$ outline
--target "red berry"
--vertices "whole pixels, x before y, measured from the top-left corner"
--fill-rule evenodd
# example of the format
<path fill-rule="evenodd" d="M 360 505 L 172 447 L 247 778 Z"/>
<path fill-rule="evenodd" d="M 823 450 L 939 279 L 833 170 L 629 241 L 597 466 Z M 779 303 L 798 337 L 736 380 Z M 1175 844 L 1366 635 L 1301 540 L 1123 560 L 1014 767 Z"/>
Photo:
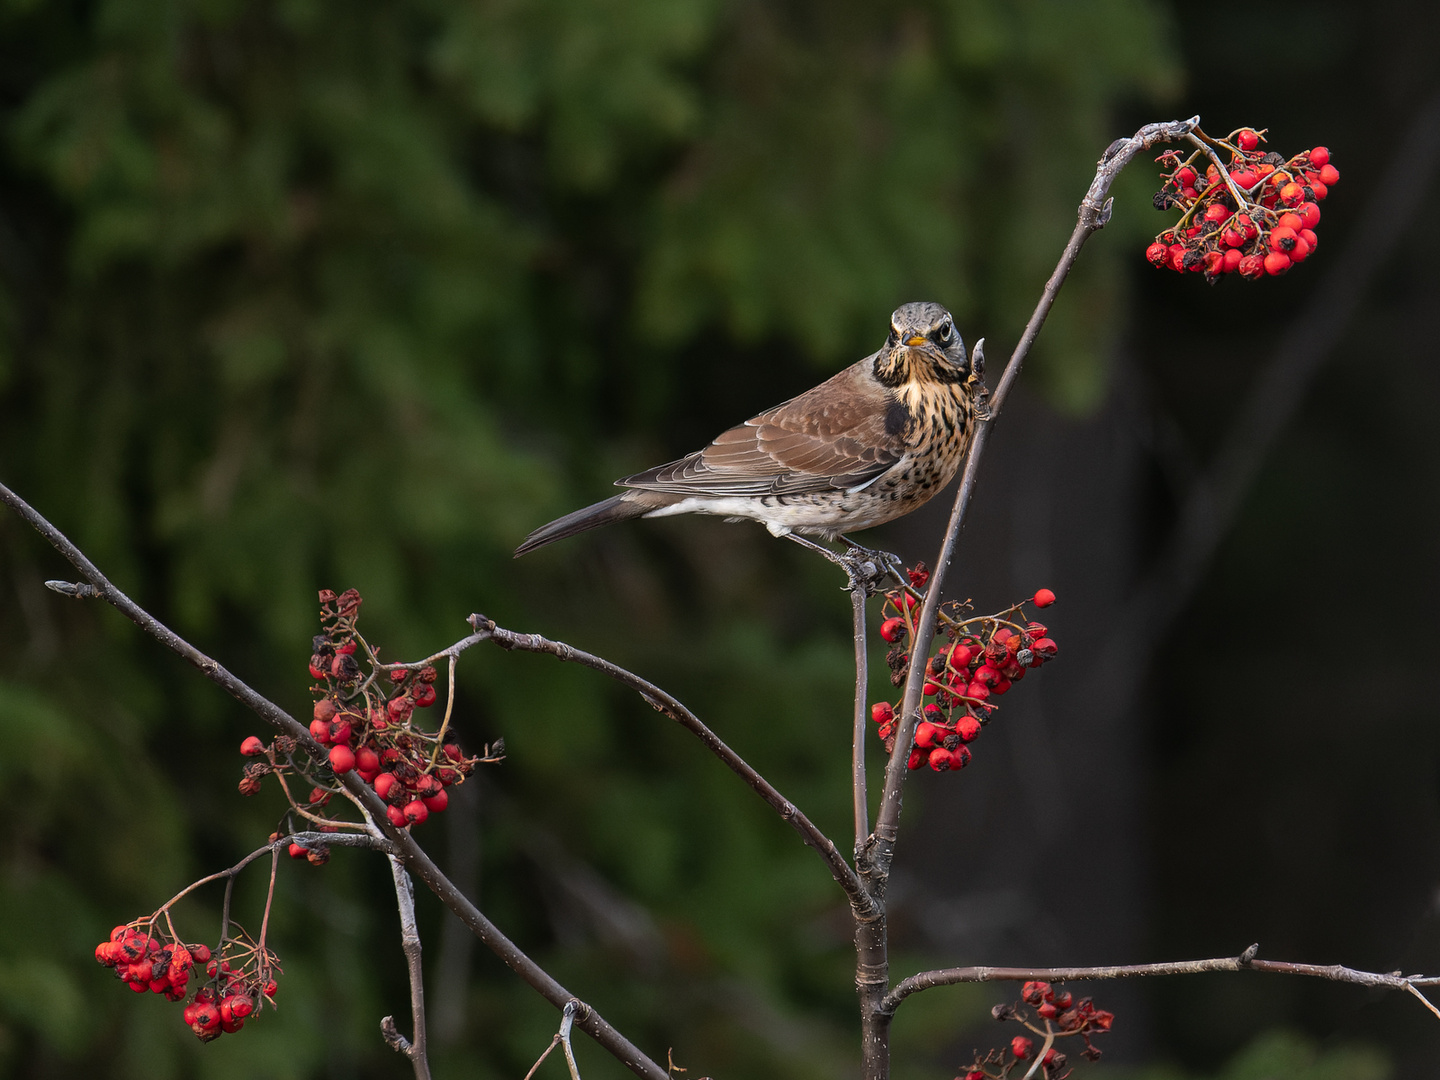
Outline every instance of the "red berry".
<path fill-rule="evenodd" d="M 951 752 L 941 747 L 936 747 L 929 752 L 926 760 L 933 771 L 939 772 L 948 771 L 951 766 Z"/>
<path fill-rule="evenodd" d="M 1232 180 L 1238 188 L 1247 191 L 1259 183 L 1260 177 L 1256 172 L 1247 168 L 1233 171 L 1229 174 Z"/>
<path fill-rule="evenodd" d="M 917 769 L 925 762 L 925 755 L 922 750 L 911 750 L 907 763 L 907 767 L 912 770 Z"/>
<path fill-rule="evenodd" d="M 1242 150 L 1248 152 L 1254 150 L 1258 145 L 1260 140 L 1258 134 L 1251 129 L 1246 128 L 1237 133 L 1236 138 L 1236 145 Z"/>
<path fill-rule="evenodd" d="M 403 815 L 408 822 L 414 824 L 422 823 L 429 817 L 429 811 L 423 801 L 416 799 L 406 804 L 403 810 Z"/>
<path fill-rule="evenodd" d="M 1241 260 L 1238 270 L 1242 277 L 1253 280 L 1264 275 L 1265 271 L 1264 258 L 1258 254 L 1247 256 Z"/>
<path fill-rule="evenodd" d="M 273 999 L 278 991 L 278 983 L 272 978 L 265 983 L 262 992 L 265 997 L 269 999 Z"/>
<path fill-rule="evenodd" d="M 262 756 L 265 752 L 265 747 L 263 742 L 256 736 L 249 736 L 241 743 L 240 752 L 243 756 Z"/>
<path fill-rule="evenodd" d="M 387 807 L 387 818 L 394 827 L 399 828 L 405 828 L 409 823 L 404 813 L 397 807 L 392 805 Z"/>
<path fill-rule="evenodd" d="M 1032 651 L 1036 656 L 1041 657 L 1047 660 L 1053 658 L 1058 652 L 1058 645 L 1049 637 L 1038 639 L 1032 646 Z"/>
<path fill-rule="evenodd" d="M 1243 259 L 1241 251 L 1231 248 L 1224 253 L 1224 258 L 1222 266 L 1222 272 L 1227 273 L 1232 273 L 1237 271 Z"/>
<path fill-rule="evenodd" d="M 426 683 L 419 683 L 412 688 L 412 696 L 417 707 L 428 707 L 435 702 L 437 695 L 433 685 Z"/>
<path fill-rule="evenodd" d="M 315 703 L 313 710 L 313 719 L 327 723 L 334 719 L 337 711 L 334 702 L 328 698 L 323 698 Z"/>
<path fill-rule="evenodd" d="M 993 667 L 987 662 L 983 664 L 974 672 L 973 680 L 988 688 L 992 688 L 1000 681 L 1002 677 L 997 669 Z"/>
<path fill-rule="evenodd" d="M 313 738 L 323 746 L 330 746 L 330 722 L 317 719 L 312 721 L 309 729 Z"/>
<path fill-rule="evenodd" d="M 879 702 L 871 706 L 871 717 L 873 722 L 880 723 L 886 723 L 894 720 L 894 709 L 890 702 Z"/>
<path fill-rule="evenodd" d="M 1312 251 L 1311 246 L 1301 237 L 1297 237 L 1295 247 L 1288 253 L 1292 262 L 1297 264 L 1304 261 Z"/>
<path fill-rule="evenodd" d="M 915 737 L 915 745 L 923 749 L 928 749 L 935 745 L 937 738 L 943 737 L 942 729 L 928 721 L 923 721 L 917 727 Z"/>
<path fill-rule="evenodd" d="M 1277 251 L 1271 251 L 1264 259 L 1265 272 L 1273 276 L 1283 275 L 1291 266 L 1291 259 L 1286 255 Z"/>
<path fill-rule="evenodd" d="M 1313 229 L 1317 226 L 1321 218 L 1320 208 L 1313 202 L 1305 202 L 1298 208 L 1297 212 L 1304 228 Z"/>
<path fill-rule="evenodd" d="M 1032 1040 L 1023 1036 L 1015 1036 L 1011 1041 L 1011 1050 L 1015 1057 L 1019 1059 L 1027 1059 L 1031 1054 L 1033 1045 Z"/>
<path fill-rule="evenodd" d="M 1206 209 L 1203 214 L 1204 220 L 1218 224 L 1224 222 L 1231 216 L 1232 212 L 1229 208 L 1218 202 L 1213 202 Z"/>
<path fill-rule="evenodd" d="M 336 652 L 342 655 L 353 655 L 357 650 L 357 644 L 353 637 L 337 647 Z"/>
<path fill-rule="evenodd" d="M 1308 158 L 1311 166 L 1318 169 L 1329 163 L 1330 159 L 1330 153 L 1327 147 L 1316 147 L 1309 151 Z"/>
<path fill-rule="evenodd" d="M 967 668 L 973 656 L 971 649 L 965 646 L 956 645 L 949 654 L 948 663 L 957 671 L 961 671 Z"/>
<path fill-rule="evenodd" d="M 298 843 L 291 843 L 288 847 L 288 854 L 293 859 L 305 859 L 308 853 L 306 848 Z"/>
<path fill-rule="evenodd" d="M 938 685 L 931 681 L 926 681 L 923 685 L 922 692 L 922 696 L 934 696 L 940 689 Z"/>
<path fill-rule="evenodd" d="M 1286 206 L 1296 206 L 1303 202 L 1306 198 L 1304 185 L 1293 181 L 1283 185 L 1279 193 L 1279 201 Z"/>
<path fill-rule="evenodd" d="M 1058 1015 L 1060 1011 L 1053 1002 L 1047 1002 L 1040 1005 L 1037 1009 L 1038 1015 L 1045 1019 L 1053 1019 Z"/>
<path fill-rule="evenodd" d="M 1338 171 L 1333 165 L 1326 164 L 1319 169 L 1319 176 L 1320 182 L 1328 187 L 1337 183 L 1340 177 Z"/>
<path fill-rule="evenodd" d="M 190 945 L 189 950 L 194 961 L 199 964 L 207 964 L 211 959 L 212 954 L 208 946 L 202 944 Z"/>
<path fill-rule="evenodd" d="M 1046 996 L 1052 993 L 1051 984 L 1045 981 L 1036 980 L 1025 982 L 1022 987 L 1022 1000 L 1031 1005 L 1037 1005 L 1044 1000 Z"/>
<path fill-rule="evenodd" d="M 355 752 L 355 767 L 358 771 L 376 773 L 380 772 L 380 762 L 378 754 L 370 748 L 362 748 Z"/>
<path fill-rule="evenodd" d="M 333 745 L 344 745 L 349 743 L 353 735 L 353 728 L 349 720 L 341 719 L 331 723 L 329 730 L 329 742 Z"/>
<path fill-rule="evenodd" d="M 962 740 L 970 742 L 980 734 L 981 726 L 977 720 L 969 716 L 963 716 L 956 721 L 955 730 Z"/>
<path fill-rule="evenodd" d="M 356 755 L 346 745 L 335 745 L 329 752 L 329 764 L 336 775 L 343 775 L 356 767 Z"/>
<path fill-rule="evenodd" d="M 1295 229 L 1280 224 L 1270 232 L 1269 246 L 1273 252 L 1288 253 L 1294 248 L 1298 235 Z"/>
<path fill-rule="evenodd" d="M 311 659 L 309 666 L 309 673 L 313 679 L 320 680 L 326 678 L 326 673 L 323 667 L 323 662 L 320 657 L 316 656 Z"/>
<path fill-rule="evenodd" d="M 1300 214 L 1293 212 L 1288 212 L 1281 215 L 1277 223 L 1280 226 L 1289 228 L 1297 233 L 1300 229 L 1304 227 L 1304 222 Z"/>
<path fill-rule="evenodd" d="M 1056 600 L 1055 594 L 1049 588 L 1042 588 L 1036 592 L 1033 598 L 1034 605 L 1038 608 L 1045 608 L 1052 605 Z"/>
<path fill-rule="evenodd" d="M 1175 185 L 1182 189 L 1192 187 L 1198 177 L 1195 170 L 1188 165 L 1177 170 L 1174 176 Z"/>
<path fill-rule="evenodd" d="M 444 811 L 448 805 L 448 793 L 442 789 L 437 791 L 433 794 L 422 798 L 423 803 L 431 813 L 438 813 Z"/>
<path fill-rule="evenodd" d="M 1317 248 L 1317 238 L 1313 229 L 1308 228 L 1304 228 L 1299 231 L 1300 239 L 1304 241 L 1309 247 L 1312 252 Z"/>
<path fill-rule="evenodd" d="M 409 718 L 413 710 L 413 704 L 406 693 L 390 699 L 386 706 L 390 719 L 398 723 L 402 723 Z"/>
<path fill-rule="evenodd" d="M 989 689 L 982 684 L 977 682 L 971 682 L 965 689 L 962 696 L 982 703 L 987 700 L 990 695 Z"/>
<path fill-rule="evenodd" d="M 375 779 L 373 786 L 376 793 L 382 800 L 388 798 L 397 780 L 396 776 L 390 772 L 381 772 Z"/>
<path fill-rule="evenodd" d="M 207 1002 L 198 1004 L 193 1013 L 192 1025 L 208 1031 L 218 1027 L 221 1021 L 219 1009 L 212 1003 Z"/>

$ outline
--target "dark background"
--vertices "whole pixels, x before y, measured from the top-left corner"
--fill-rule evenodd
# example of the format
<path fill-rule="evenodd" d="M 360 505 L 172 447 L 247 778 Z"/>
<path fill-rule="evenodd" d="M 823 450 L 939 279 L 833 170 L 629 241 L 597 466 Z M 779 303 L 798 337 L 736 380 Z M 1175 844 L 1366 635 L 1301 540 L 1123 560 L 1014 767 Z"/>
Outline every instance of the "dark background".
<path fill-rule="evenodd" d="M 848 848 L 848 606 L 832 568 L 750 526 L 705 519 L 637 523 L 570 541 L 514 564 L 508 552 L 531 527 L 606 493 L 611 478 L 677 455 L 878 347 L 890 309 L 916 297 L 944 301 L 999 372 L 1060 250 L 1100 150 L 1146 121 L 1202 114 L 1209 131 L 1266 126 L 1281 153 L 1327 144 L 1339 169 L 1313 259 L 1283 279 L 1218 285 L 1150 270 L 1140 252 L 1166 221 L 1149 206 L 1155 167 L 1140 159 L 1116 185 L 1116 218 L 1087 248 L 996 431 L 951 587 L 988 611 L 1048 585 L 1061 660 L 1013 693 L 964 774 L 915 777 L 894 883 L 897 972 L 958 963 L 1109 963 L 1233 954 L 1259 940 L 1263 956 L 1405 972 L 1440 969 L 1435 650 L 1437 233 L 1430 168 L 1407 145 L 1436 89 L 1434 5 L 950 1 L 895 4 L 652 0 L 8 3 L 0 7 L 0 478 L 54 520 L 135 598 L 291 710 L 304 710 L 316 588 L 360 588 L 370 639 L 407 658 L 448 645 L 472 610 L 603 653 L 672 689 Z M 68 570 L 12 516 L 0 518 L 0 789 L 10 812 L 0 850 L 0 1071 L 13 1076 L 398 1076 L 408 1071 L 378 1040 L 378 1018 L 407 1004 L 387 867 L 368 854 L 282 868 L 272 932 L 285 964 L 278 1012 L 203 1048 L 163 1001 L 132 997 L 89 958 L 105 933 L 263 841 L 282 809 L 277 792 L 240 799 L 238 744 L 258 723 L 115 614 L 57 598 L 39 584 Z M 655 1056 L 670 1046 L 693 1077 L 854 1075 L 853 957 L 839 892 L 794 835 L 687 736 L 601 678 L 541 658 L 477 651 L 461 663 L 457 725 L 468 746 L 503 735 L 511 755 L 419 833 L 500 926 Z M 1118 1018 L 1102 1073 L 1359 1078 L 1425 1074 L 1440 1047 L 1440 1024 L 1412 999 L 1312 981 L 1237 974 L 1093 987 Z M 520 1077 L 549 1040 L 556 1014 L 420 897 L 437 1075 Z M 911 999 L 896 1022 L 896 1077 L 944 1077 L 1012 1033 L 986 1018 L 1010 987 L 938 989 Z M 1325 319 L 1271 443 L 1224 451 L 1255 387 L 1297 334 Z M 1204 533 L 1181 509 L 1221 461 L 1255 468 L 1217 539 L 1168 575 L 1173 545 Z M 869 537 L 912 560 L 934 557 L 949 497 Z M 184 933 L 212 936 L 218 895 L 182 910 Z M 258 921 L 263 870 L 238 888 L 237 916 Z M 582 1040 L 586 1080 L 619 1070 Z M 1384 186 L 1390 172 L 1413 183 L 1410 202 Z"/>

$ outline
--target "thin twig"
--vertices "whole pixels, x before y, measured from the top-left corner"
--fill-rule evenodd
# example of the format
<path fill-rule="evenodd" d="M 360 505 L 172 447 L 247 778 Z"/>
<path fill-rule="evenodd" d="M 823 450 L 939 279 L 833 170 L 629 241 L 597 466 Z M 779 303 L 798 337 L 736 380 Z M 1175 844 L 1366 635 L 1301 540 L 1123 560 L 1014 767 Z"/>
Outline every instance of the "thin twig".
<path fill-rule="evenodd" d="M 573 1050 L 570 1035 L 576 1009 L 577 1002 L 569 1002 L 564 1008 L 558 1035 L 563 1047 L 570 1074 L 572 1080 L 581 1080 Z"/>
<path fill-rule="evenodd" d="M 799 834 L 803 841 L 818 852 L 856 910 L 869 912 L 874 903 L 865 892 L 856 875 L 834 844 L 810 819 L 673 696 L 648 681 L 609 661 L 561 642 L 553 641 L 537 634 L 521 634 L 500 627 L 483 615 L 473 613 L 468 620 L 477 633 L 488 633 L 489 639 L 502 648 L 550 655 L 566 662 L 574 662 L 605 674 L 638 692 L 650 705 L 694 734 L 728 767 L 739 776 Z"/>
<path fill-rule="evenodd" d="M 552 1038 L 550 1043 L 524 1077 L 523 1080 L 531 1080 L 539 1068 L 560 1042 L 560 1036 L 557 1032 Z"/>
<path fill-rule="evenodd" d="M 852 779 L 855 844 L 855 858 L 859 859 L 869 832 L 867 780 L 865 757 L 868 711 L 868 669 L 866 607 L 866 591 L 862 588 L 856 588 L 852 582 L 853 631 L 856 671 L 852 757 Z"/>
<path fill-rule="evenodd" d="M 412 1020 L 412 1035 L 407 1041 L 399 1032 L 391 1015 L 381 1021 L 382 1033 L 387 1044 L 410 1060 L 417 1080 L 431 1080 L 428 1064 L 422 962 L 422 946 L 415 915 L 413 885 L 401 859 L 391 855 L 389 859 L 396 894 L 401 930 L 401 941 L 409 974 Z"/>
<path fill-rule="evenodd" d="M 0 483 L 0 501 L 9 506 L 48 541 L 97 591 L 97 596 L 113 606 L 151 636 L 197 667 L 204 675 L 273 726 L 294 737 L 299 747 L 318 762 L 327 755 L 303 724 L 147 613 L 114 585 L 59 530 L 6 486 Z M 450 881 L 406 830 L 397 830 L 385 819 L 386 805 L 353 771 L 338 779 L 373 816 L 388 839 L 394 844 L 411 874 L 425 883 L 497 957 L 558 1009 L 576 997 L 513 943 Z M 667 1072 L 586 1004 L 577 1010 L 577 1024 L 634 1074 L 652 1080 L 668 1080 Z M 481 635 L 458 643 L 437 656 L 466 648 L 485 638 Z M 228 882 L 224 919 L 227 927 L 231 878 Z"/>
<path fill-rule="evenodd" d="M 910 976 L 898 983 L 883 1001 L 882 1007 L 891 1013 L 911 994 L 934 987 L 966 983 L 1043 980 L 1048 982 L 1100 980 L 1224 971 L 1252 971 L 1306 976 L 1370 987 L 1410 991 L 1423 999 L 1416 987 L 1440 985 L 1440 976 L 1404 976 L 1397 972 L 1385 974 L 1361 971 L 1340 965 L 1319 965 L 1255 959 L 1258 946 L 1253 945 L 1239 956 L 1203 960 L 1095 967 L 1040 968 L 966 967 L 929 971 Z"/>
<path fill-rule="evenodd" d="M 918 717 L 925 668 L 934 633 L 943 584 L 973 492 L 978 466 L 991 429 L 1059 292 L 1087 239 L 1110 221 L 1112 201 L 1107 194 L 1114 180 L 1134 156 L 1158 143 L 1186 138 L 1199 124 L 1198 116 L 1187 120 L 1146 125 L 1132 137 L 1113 142 L 1098 163 L 1095 176 L 1080 206 L 1077 222 L 1064 251 L 991 397 L 989 418 L 980 422 L 969 451 L 942 547 L 931 573 L 916 632 L 911 641 L 911 659 L 901 711 L 897 719 L 896 747 L 886 771 L 885 784 L 873 834 L 867 847 L 866 860 L 876 877 L 887 876 L 897 834 L 908 755 Z"/>

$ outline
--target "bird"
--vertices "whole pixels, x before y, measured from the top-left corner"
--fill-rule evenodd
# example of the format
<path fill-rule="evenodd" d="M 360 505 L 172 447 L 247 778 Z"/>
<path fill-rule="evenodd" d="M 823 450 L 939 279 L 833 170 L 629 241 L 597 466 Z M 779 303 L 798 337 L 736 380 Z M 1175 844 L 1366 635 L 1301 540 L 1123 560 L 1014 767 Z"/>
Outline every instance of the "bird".
<path fill-rule="evenodd" d="M 813 536 L 855 544 L 843 534 L 888 522 L 923 505 L 951 481 L 972 442 L 977 422 L 988 418 L 988 392 L 984 381 L 983 340 L 969 356 L 950 312 L 936 302 L 912 302 L 895 309 L 886 340 L 878 350 L 811 389 L 722 433 L 701 451 L 615 481 L 624 492 L 554 520 L 529 534 L 514 552 L 517 558 L 548 544 L 594 528 L 636 518 L 654 518 L 693 513 L 759 521 L 775 536 L 796 539 Z"/>

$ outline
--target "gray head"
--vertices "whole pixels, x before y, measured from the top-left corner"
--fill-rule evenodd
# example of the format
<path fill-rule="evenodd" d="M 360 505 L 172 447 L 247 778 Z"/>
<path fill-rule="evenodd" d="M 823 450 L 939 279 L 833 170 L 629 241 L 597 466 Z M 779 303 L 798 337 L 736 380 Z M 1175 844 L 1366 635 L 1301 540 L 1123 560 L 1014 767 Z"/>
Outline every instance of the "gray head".
<path fill-rule="evenodd" d="M 970 368 L 964 343 L 948 310 L 934 302 L 911 302 L 893 312 L 889 336 L 876 358 L 876 374 L 887 386 L 918 377 L 927 377 L 947 382 L 962 381 L 970 375 Z"/>

